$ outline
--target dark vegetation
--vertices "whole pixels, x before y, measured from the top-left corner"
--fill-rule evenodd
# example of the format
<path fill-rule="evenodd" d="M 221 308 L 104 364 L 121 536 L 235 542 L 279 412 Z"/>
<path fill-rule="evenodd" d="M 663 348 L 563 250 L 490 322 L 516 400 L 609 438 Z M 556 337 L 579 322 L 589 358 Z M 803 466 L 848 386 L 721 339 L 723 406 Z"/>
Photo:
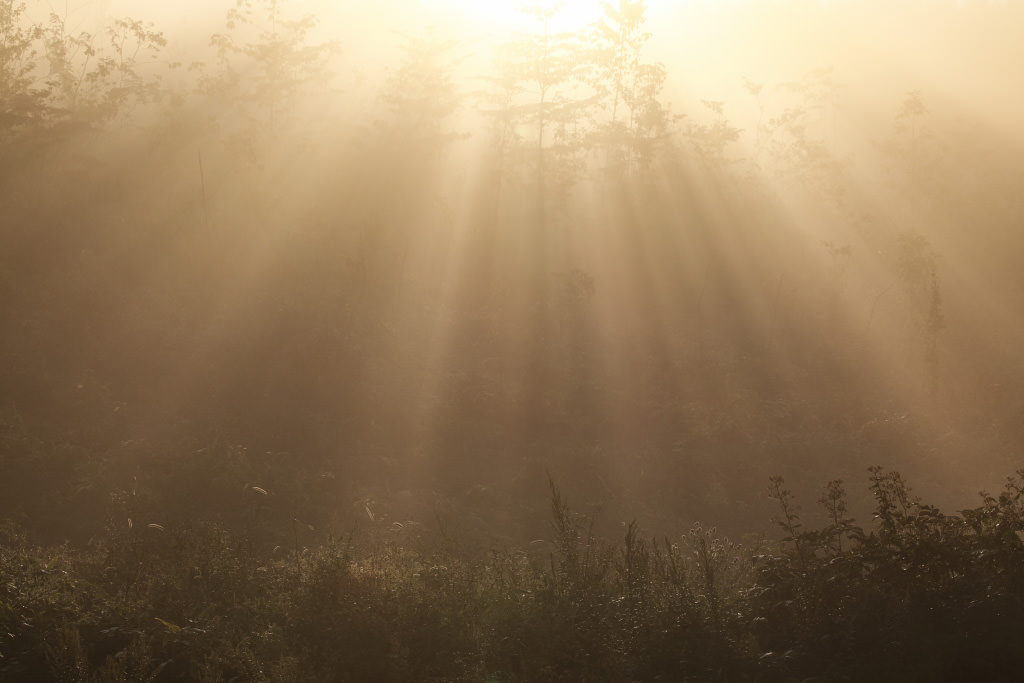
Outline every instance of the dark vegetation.
<path fill-rule="evenodd" d="M 299 546 L 308 531 L 293 521 L 290 531 L 256 520 L 242 533 L 214 523 L 112 525 L 91 549 L 35 548 L 13 530 L 6 530 L 0 563 L 5 581 L 0 617 L 4 658 L 0 670 L 12 680 L 106 681 L 410 681 L 905 680 L 1015 680 L 1024 661 L 1019 642 L 1024 633 L 1024 548 L 1021 544 L 1023 472 L 1010 479 L 999 497 L 985 496 L 981 506 L 950 516 L 916 500 L 898 474 L 874 468 L 870 480 L 876 503 L 876 528 L 868 533 L 846 517 L 842 483 L 830 482 L 822 502 L 834 521 L 816 531 L 801 528 L 792 496 L 775 477 L 771 490 L 781 507 L 778 523 L 788 535 L 778 544 L 736 545 L 697 525 L 676 540 L 648 538 L 632 523 L 617 544 L 600 541 L 591 532 L 591 521 L 573 513 L 552 485 L 553 540 L 469 555 L 442 528 L 432 531 L 410 524 L 369 524 L 311 547 Z"/>
<path fill-rule="evenodd" d="M 743 82 L 748 101 L 667 104 L 669 69 L 649 54 L 644 2 L 613 3 L 600 22 L 572 34 L 556 30 L 557 10 L 530 4 L 536 29 L 487 52 L 433 30 L 406 31 L 389 70 L 348 78 L 363 64 L 277 0 L 240 0 L 204 55 L 184 54 L 154 26 L 129 18 L 84 34 L 59 15 L 37 24 L 21 3 L 0 0 L 0 588 L 0 680 L 107 681 L 1014 680 L 1024 657 L 1021 447 L 1024 443 L 1023 164 L 1010 96 L 957 106 L 906 84 L 877 120 L 844 92 L 843 73 L 818 67 L 787 83 Z M 913 27 L 954 27 L 963 44 L 1014 47 L 1024 18 L 1017 6 L 968 1 L 900 13 Z M 814 15 L 834 29 L 864 11 L 837 4 Z M 1016 470 L 1001 493 L 968 510 L 974 493 Z M 800 512 L 782 477 L 802 496 L 823 489 L 819 508 Z M 985 77 L 1017 86 L 1019 74 L 996 58 Z M 934 504 L 921 503 L 897 470 Z M 738 124 L 726 112 L 753 111 Z"/>

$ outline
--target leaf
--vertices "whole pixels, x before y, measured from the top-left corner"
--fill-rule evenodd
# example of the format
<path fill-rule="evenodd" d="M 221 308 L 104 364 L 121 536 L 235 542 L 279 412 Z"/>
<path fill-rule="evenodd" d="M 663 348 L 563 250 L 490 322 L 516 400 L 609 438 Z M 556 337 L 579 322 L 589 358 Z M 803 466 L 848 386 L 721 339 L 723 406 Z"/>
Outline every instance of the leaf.
<path fill-rule="evenodd" d="M 178 633 L 181 631 L 181 627 L 174 624 L 163 619 L 158 617 L 154 617 L 155 620 L 159 622 L 166 627 L 169 632 L 174 633 Z"/>

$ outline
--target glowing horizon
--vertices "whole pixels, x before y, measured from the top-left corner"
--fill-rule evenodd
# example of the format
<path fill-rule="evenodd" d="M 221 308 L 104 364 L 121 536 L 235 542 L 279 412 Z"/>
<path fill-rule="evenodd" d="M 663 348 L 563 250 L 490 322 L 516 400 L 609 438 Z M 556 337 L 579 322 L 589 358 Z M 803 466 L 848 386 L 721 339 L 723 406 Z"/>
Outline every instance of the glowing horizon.
<path fill-rule="evenodd" d="M 524 4 L 521 0 L 494 0 L 487 2 L 476 0 L 420 0 L 421 5 L 430 11 L 446 15 L 468 25 L 487 31 L 514 30 L 530 30 L 536 22 L 519 8 Z M 552 30 L 577 30 L 597 19 L 602 13 L 602 3 L 598 0 L 562 0 L 552 21 Z"/>

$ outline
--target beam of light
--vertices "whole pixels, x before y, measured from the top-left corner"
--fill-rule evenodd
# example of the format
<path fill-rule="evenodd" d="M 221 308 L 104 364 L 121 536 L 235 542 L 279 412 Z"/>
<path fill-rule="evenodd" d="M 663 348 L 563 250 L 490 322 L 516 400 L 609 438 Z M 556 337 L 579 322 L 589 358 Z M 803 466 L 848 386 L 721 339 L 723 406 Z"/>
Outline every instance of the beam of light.
<path fill-rule="evenodd" d="M 733 331 L 758 351 L 756 374 L 792 377 L 809 364 L 795 338 L 802 323 L 785 318 L 833 316 L 832 335 L 860 360 L 863 376 L 897 394 L 900 377 L 917 376 L 922 350 L 905 300 L 878 256 L 855 242 L 855 267 L 831 301 L 807 273 L 830 266 L 819 243 L 856 241 L 855 226 L 836 227 L 843 217 L 809 209 L 806 196 L 776 198 L 775 213 L 744 213 L 732 182 L 697 173 L 675 177 L 676 185 L 663 187 L 661 205 L 622 204 L 577 192 L 573 246 L 555 255 L 539 251 L 531 257 L 544 263 L 552 290 L 576 267 L 594 276 L 595 296 L 540 315 L 522 311 L 525 283 L 509 275 L 510 249 L 528 249 L 512 235 L 495 235 L 493 251 L 480 247 L 471 232 L 496 228 L 474 215 L 472 206 L 490 201 L 479 168 L 488 142 L 484 132 L 455 128 L 479 148 L 450 154 L 410 194 L 408 216 L 390 221 L 407 232 L 410 260 L 394 290 L 390 318 L 367 312 L 367 330 L 405 319 L 418 379 L 414 386 L 395 369 L 388 390 L 406 395 L 413 435 L 427 453 L 435 443 L 445 447 L 438 425 L 461 407 L 458 394 L 476 391 L 477 404 L 502 411 L 510 431 L 524 404 L 559 399 L 558 377 L 534 394 L 528 380 L 530 358 L 516 343 L 534 337 L 566 348 L 549 354 L 570 359 L 578 348 L 574 333 L 583 336 L 597 360 L 589 367 L 608 428 L 622 447 L 643 440 L 653 410 L 672 410 L 651 389 L 674 385 L 676 404 L 719 400 L 715 392 L 756 403 L 763 397 L 749 397 L 750 363 L 712 338 L 710 316 L 742 322 Z M 885 133 L 904 90 L 924 86 L 937 113 L 952 102 L 966 119 L 991 126 L 992 149 L 1021 147 L 1020 100 L 1000 53 L 962 60 L 960 81 L 942 66 L 947 31 L 929 31 L 908 49 L 912 21 L 896 30 L 869 13 L 849 9 L 851 21 L 831 21 L 824 32 L 812 20 L 825 9 L 776 12 L 772 3 L 726 10 L 707 2 L 703 14 L 692 8 L 691 20 L 647 25 L 667 43 L 657 57 L 668 65 L 672 98 L 725 100 L 731 117 L 743 75 L 766 82 L 763 98 L 769 111 L 760 122 L 754 104 L 736 124 L 746 130 L 734 156 L 752 159 L 758 128 L 791 104 L 779 82 L 798 80 L 807 69 L 832 65 L 864 130 L 845 131 L 847 151 L 860 154 L 847 180 L 855 206 L 902 228 L 892 217 L 900 204 L 877 191 L 884 178 L 877 160 L 864 157 Z M 287 145 L 265 151 L 279 200 L 273 218 L 262 216 L 245 249 L 221 266 L 225 272 L 216 304 L 230 311 L 250 299 L 274 306 L 297 306 L 258 292 L 274 288 L 274 270 L 301 235 L 291 228 L 318 212 L 338 223 L 340 249 L 353 261 L 362 235 L 388 222 L 347 215 L 338 188 L 358 173 L 331 170 L 358 166 L 348 139 L 332 142 L 316 137 L 319 155 Z M 967 294 L 946 294 L 948 325 L 942 344 L 967 327 L 1006 326 L 1000 335 L 1014 341 L 1023 335 L 1010 295 L 995 290 L 975 241 L 983 238 L 926 225 L 940 254 L 944 287 L 955 276 Z M 413 17 L 372 9 L 379 30 L 366 31 L 367 51 L 391 40 L 390 25 L 430 18 L 451 22 L 452 33 L 530 30 L 537 24 L 511 0 L 383 0 L 381 8 L 419 6 Z M 321 26 L 343 38 L 355 68 L 365 68 L 368 54 L 348 41 L 357 11 L 340 2 Z M 749 235 L 774 234 L 799 229 L 809 257 L 758 250 Z M 576 30 L 600 16 L 602 2 L 567 0 L 554 30 Z M 470 270 L 483 262 L 492 276 L 496 304 L 482 311 L 471 307 L 471 289 L 483 280 Z M 696 356 L 698 370 L 679 371 L 679 379 L 656 377 L 647 358 L 678 360 L 681 352 Z M 480 322 L 480 328 L 510 332 L 483 339 L 455 328 L 461 318 L 503 318 L 500 325 Z M 675 251 L 633 229 L 646 220 L 673 230 Z M 204 368 L 199 361 L 178 373 L 182 401 Z M 236 340 L 212 324 L 207 346 L 221 353 Z M 952 55 L 981 54 L 988 38 L 960 35 L 964 48 Z M 231 171 L 210 154 L 206 171 L 211 188 Z M 313 94 L 298 107 L 298 119 L 308 122 L 320 106 Z M 382 181 L 377 200 L 386 209 L 395 203 L 394 185 Z M 428 198 L 452 202 L 453 219 L 442 218 Z M 342 289 L 355 266 L 349 265 L 325 284 Z M 694 120 L 707 112 L 684 104 L 674 110 Z M 525 222 L 511 211 L 499 228 L 515 229 Z M 436 276 L 427 290 L 424 275 L 410 285 L 417 268 Z M 504 434 L 495 432 L 486 448 L 500 449 Z M 651 12 L 688 3 L 649 3 Z M 692 156 L 691 144 L 682 136 L 679 154 Z M 885 127 L 864 113 L 879 108 Z M 450 179 L 461 174 L 470 178 L 452 190 Z M 580 317 L 579 332 L 569 328 L 568 315 Z M 705 282 L 715 279 L 723 291 L 705 291 Z M 195 174 L 195 154 L 189 153 L 185 169 Z M 393 178 L 405 158 L 395 154 Z M 518 324 L 545 327 L 522 333 Z M 489 414 L 481 424 L 503 422 Z M 909 388 L 904 403 L 918 400 Z M 814 52 L 803 38 L 816 37 Z"/>

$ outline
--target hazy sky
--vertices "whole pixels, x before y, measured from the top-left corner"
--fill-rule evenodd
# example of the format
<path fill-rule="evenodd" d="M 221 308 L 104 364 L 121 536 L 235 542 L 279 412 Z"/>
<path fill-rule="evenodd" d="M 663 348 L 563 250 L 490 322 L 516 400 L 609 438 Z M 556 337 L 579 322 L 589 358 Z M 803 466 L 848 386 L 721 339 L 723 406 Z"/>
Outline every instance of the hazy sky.
<path fill-rule="evenodd" d="M 669 75 L 667 98 L 678 113 L 699 109 L 700 100 L 726 101 L 726 115 L 738 121 L 750 116 L 755 105 L 742 86 L 742 78 L 767 85 L 763 98 L 779 97 L 778 84 L 796 80 L 812 69 L 832 67 L 834 80 L 843 86 L 844 116 L 855 118 L 849 125 L 890 120 L 906 92 L 919 89 L 932 110 L 971 119 L 1017 144 L 1024 144 L 1024 101 L 1019 84 L 1024 72 L 1024 55 L 1019 38 L 1024 25 L 1003 21 L 1003 32 L 965 23 L 955 1 L 843 0 L 657 0 L 648 3 L 649 59 L 665 62 Z M 296 15 L 312 13 L 321 19 L 316 38 L 339 40 L 348 64 L 372 81 L 376 66 L 393 63 L 391 55 L 399 35 L 433 24 L 466 41 L 471 69 L 483 74 L 491 67 L 487 49 L 515 29 L 529 26 L 513 9 L 517 2 L 464 0 L 288 0 Z M 225 13 L 235 0 L 185 0 L 169 3 L 135 0 L 30 0 L 29 15 L 41 21 L 51 10 L 66 15 L 71 29 L 96 31 L 108 16 L 129 16 L 154 22 L 176 49 L 188 53 L 172 57 L 189 61 L 210 57 L 190 52 L 205 49 L 210 35 L 223 30 Z M 571 0 L 568 18 L 578 23 L 593 17 L 599 2 Z M 1024 11 L 1012 15 L 1024 21 Z"/>

